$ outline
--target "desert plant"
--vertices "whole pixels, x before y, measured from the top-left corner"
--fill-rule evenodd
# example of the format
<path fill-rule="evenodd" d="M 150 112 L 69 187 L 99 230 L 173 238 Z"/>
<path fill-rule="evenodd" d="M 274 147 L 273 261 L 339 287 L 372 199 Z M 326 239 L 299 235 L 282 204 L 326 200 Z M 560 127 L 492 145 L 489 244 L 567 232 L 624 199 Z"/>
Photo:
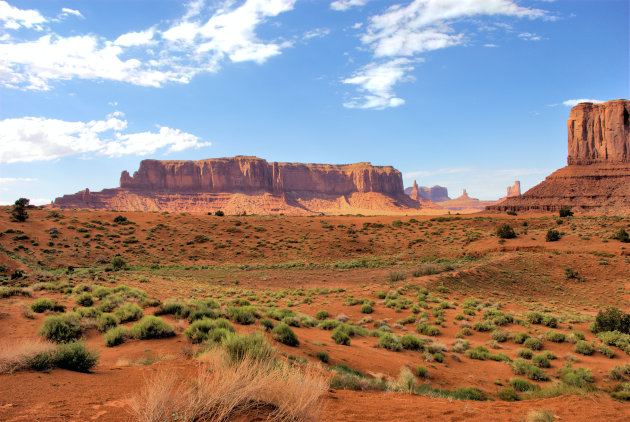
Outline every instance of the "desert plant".
<path fill-rule="evenodd" d="M 49 340 L 58 343 L 65 343 L 73 341 L 82 335 L 81 319 L 80 315 L 73 313 L 58 315 L 52 315 L 45 318 L 42 326 L 39 330 L 39 333 Z"/>
<path fill-rule="evenodd" d="M 330 362 L 329 361 L 329 355 L 327 352 L 323 351 L 318 351 L 316 352 L 316 356 L 321 362 L 326 363 Z"/>
<path fill-rule="evenodd" d="M 585 355 L 592 355 L 594 352 L 593 345 L 583 340 L 580 340 L 576 342 L 574 350 L 577 354 L 578 353 Z"/>
<path fill-rule="evenodd" d="M 175 335 L 173 327 L 166 323 L 161 318 L 150 315 L 144 317 L 142 320 L 132 326 L 130 330 L 132 337 L 143 340 L 148 339 L 169 337 Z"/>
<path fill-rule="evenodd" d="M 351 341 L 350 336 L 344 328 L 340 326 L 334 329 L 331 335 L 332 340 L 337 344 L 349 346 Z"/>
<path fill-rule="evenodd" d="M 40 313 L 50 310 L 52 311 L 54 310 L 63 310 L 63 306 L 59 309 L 59 305 L 58 305 L 52 300 L 48 298 L 39 298 L 31 303 L 30 307 L 33 312 Z"/>
<path fill-rule="evenodd" d="M 509 224 L 505 223 L 503 223 L 497 228 L 496 233 L 499 238 L 504 239 L 508 239 L 515 238 L 516 234 L 514 230 Z"/>
<path fill-rule="evenodd" d="M 116 271 L 125 269 L 126 267 L 126 262 L 121 255 L 117 255 L 112 258 L 111 263 L 112 268 Z"/>
<path fill-rule="evenodd" d="M 534 387 L 530 382 L 521 378 L 512 378 L 509 382 L 512 388 L 517 391 L 520 392 L 524 392 L 531 391 L 535 388 Z"/>
<path fill-rule="evenodd" d="M 139 320 L 143 316 L 143 312 L 141 308 L 135 304 L 128 303 L 115 310 L 114 315 L 120 323 Z"/>
<path fill-rule="evenodd" d="M 372 313 L 373 311 L 372 307 L 370 304 L 366 303 L 362 305 L 361 309 L 361 313 L 368 314 Z"/>
<path fill-rule="evenodd" d="M 325 320 L 330 317 L 330 313 L 327 311 L 325 310 L 321 310 L 315 313 L 315 319 L 320 320 L 320 321 Z"/>
<path fill-rule="evenodd" d="M 74 371 L 83 372 L 89 372 L 97 364 L 99 355 L 97 351 L 91 350 L 86 347 L 84 343 L 80 342 L 70 342 L 72 343 L 62 344 L 58 346 L 54 353 L 54 363 L 57 367 Z"/>
<path fill-rule="evenodd" d="M 614 239 L 618 240 L 623 243 L 627 243 L 630 242 L 630 236 L 624 228 L 620 228 L 612 237 Z"/>
<path fill-rule="evenodd" d="M 427 378 L 428 376 L 428 369 L 425 367 L 421 365 L 419 365 L 415 368 L 415 372 L 418 377 L 423 378 Z"/>
<path fill-rule="evenodd" d="M 506 401 L 511 402 L 519 400 L 519 396 L 518 395 L 513 389 L 507 387 L 503 387 L 499 389 L 498 394 L 499 399 Z"/>
<path fill-rule="evenodd" d="M 547 231 L 546 236 L 546 240 L 547 242 L 551 242 L 560 240 L 560 231 L 551 229 Z"/>
<path fill-rule="evenodd" d="M 570 207 L 568 206 L 562 206 L 560 210 L 559 211 L 559 217 L 564 218 L 568 217 L 573 216 L 573 213 Z"/>
<path fill-rule="evenodd" d="M 284 323 L 279 323 L 272 331 L 272 335 L 273 339 L 279 342 L 292 347 L 298 346 L 300 342 L 290 326 Z"/>
<path fill-rule="evenodd" d="M 388 333 L 384 333 L 386 334 L 381 335 L 378 342 L 378 346 L 392 351 L 399 351 L 403 348 L 398 338 L 392 334 Z"/>
<path fill-rule="evenodd" d="M 25 222 L 28 218 L 27 207 L 29 206 L 30 200 L 26 198 L 19 198 L 14 204 L 11 213 L 12 219 L 19 222 Z"/>
<path fill-rule="evenodd" d="M 102 313 L 97 319 L 97 327 L 99 331 L 104 332 L 108 331 L 112 328 L 118 325 L 118 320 L 113 314 L 109 313 Z"/>
<path fill-rule="evenodd" d="M 533 337 L 529 337 L 524 341 L 523 345 L 527 348 L 531 349 L 532 350 L 541 350 L 543 346 L 541 340 L 537 338 Z"/>
<path fill-rule="evenodd" d="M 104 334 L 104 339 L 106 347 L 113 347 L 123 343 L 125 339 L 130 337 L 130 332 L 124 327 L 113 327 Z"/>
<path fill-rule="evenodd" d="M 246 336 L 233 333 L 230 334 L 222 340 L 221 345 L 226 352 L 232 362 L 237 362 L 247 360 L 253 360 L 259 362 L 272 362 L 276 355 L 276 350 L 268 343 L 263 335 L 259 332 L 255 332 Z"/>
<path fill-rule="evenodd" d="M 88 293 L 83 293 L 76 297 L 76 303 L 81 306 L 85 307 L 89 307 L 93 305 L 94 301 L 92 295 Z"/>

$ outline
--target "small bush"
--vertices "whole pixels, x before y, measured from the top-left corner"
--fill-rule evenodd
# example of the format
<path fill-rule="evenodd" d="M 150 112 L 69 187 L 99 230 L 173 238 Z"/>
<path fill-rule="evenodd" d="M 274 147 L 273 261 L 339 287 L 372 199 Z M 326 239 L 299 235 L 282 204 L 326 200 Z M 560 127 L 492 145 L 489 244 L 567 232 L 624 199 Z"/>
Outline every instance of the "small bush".
<path fill-rule="evenodd" d="M 265 331 L 269 331 L 273 330 L 274 326 L 273 322 L 269 319 L 265 318 L 260 321 L 261 324 L 265 330 Z"/>
<path fill-rule="evenodd" d="M 568 217 L 573 216 L 573 212 L 572 212 L 570 207 L 568 206 L 562 206 L 560 210 L 559 211 L 559 217 L 564 218 Z"/>
<path fill-rule="evenodd" d="M 498 227 L 496 231 L 497 236 L 502 239 L 508 239 L 515 238 L 516 234 L 514 230 L 509 224 L 505 223 L 504 223 Z"/>
<path fill-rule="evenodd" d="M 327 352 L 323 351 L 318 351 L 316 352 L 316 356 L 321 362 L 326 363 L 330 362 L 329 361 L 329 355 Z"/>
<path fill-rule="evenodd" d="M 528 348 L 532 350 L 541 350 L 543 347 L 542 343 L 540 339 L 534 337 L 530 337 L 525 340 L 523 344 L 526 348 Z"/>
<path fill-rule="evenodd" d="M 578 353 L 585 355 L 592 355 L 594 352 L 593 345 L 583 340 L 580 340 L 576 342 L 574 350 L 577 354 Z"/>
<path fill-rule="evenodd" d="M 534 387 L 530 382 L 521 378 L 512 378 L 509 382 L 512 388 L 515 390 L 519 392 L 524 392 L 531 391 L 535 388 Z"/>
<path fill-rule="evenodd" d="M 496 329 L 497 330 L 492 331 L 491 335 L 491 339 L 492 339 L 498 342 L 506 342 L 509 336 L 509 332 L 504 331 Z"/>
<path fill-rule="evenodd" d="M 366 303 L 362 305 L 361 309 L 361 313 L 368 314 L 372 313 L 373 311 L 372 306 L 369 304 Z"/>
<path fill-rule="evenodd" d="M 593 382 L 593 378 L 590 370 L 583 368 L 578 368 L 574 369 L 570 364 L 559 370 L 559 374 L 562 382 L 568 385 L 577 387 L 581 388 L 588 387 Z"/>
<path fill-rule="evenodd" d="M 143 316 L 143 312 L 141 308 L 135 304 L 129 303 L 122 306 L 114 312 L 115 317 L 117 318 L 120 323 L 139 320 Z"/>
<path fill-rule="evenodd" d="M 271 362 L 274 358 L 276 354 L 275 350 L 266 340 L 264 336 L 258 331 L 247 336 L 243 336 L 233 333 L 224 338 L 222 342 L 222 346 L 227 352 L 233 362 L 238 362 L 248 358 L 262 362 Z"/>
<path fill-rule="evenodd" d="M 561 343 L 566 341 L 566 335 L 563 333 L 552 330 L 549 330 L 545 335 L 545 339 L 549 341 L 557 343 Z"/>
<path fill-rule="evenodd" d="M 83 372 L 89 372 L 97 364 L 99 356 L 97 352 L 86 348 L 85 344 L 78 342 L 72 342 L 67 344 L 62 344 L 58 346 L 54 353 L 54 362 L 57 367 L 74 371 Z"/>
<path fill-rule="evenodd" d="M 549 361 L 549 359 L 547 355 L 545 353 L 533 356 L 532 361 L 532 363 L 536 366 L 540 368 L 549 368 L 551 365 Z"/>
<path fill-rule="evenodd" d="M 411 334 L 405 334 L 400 339 L 400 343 L 402 347 L 407 350 L 422 350 L 424 342 L 417 337 Z"/>
<path fill-rule="evenodd" d="M 169 337 L 175 335 L 173 327 L 166 323 L 161 318 L 150 315 L 144 317 L 142 320 L 132 326 L 130 331 L 133 337 L 141 340 L 148 339 Z"/>
<path fill-rule="evenodd" d="M 325 320 L 330 317 L 330 313 L 328 311 L 324 310 L 321 310 L 315 313 L 315 319 L 322 321 Z"/>
<path fill-rule="evenodd" d="M 332 340 L 337 344 L 349 346 L 351 341 L 349 334 L 346 331 L 343 327 L 338 327 L 333 330 L 333 331 L 331 335 Z"/>
<path fill-rule="evenodd" d="M 112 328 L 118 326 L 118 320 L 113 314 L 109 313 L 102 313 L 97 319 L 97 327 L 99 331 L 104 332 L 108 331 Z"/>
<path fill-rule="evenodd" d="M 459 387 L 454 391 L 453 396 L 455 399 L 462 400 L 467 400 L 482 401 L 486 400 L 485 394 L 480 390 L 476 388 L 470 387 Z"/>
<path fill-rule="evenodd" d="M 440 335 L 440 331 L 438 327 L 431 325 L 428 323 L 424 322 L 417 325 L 416 328 L 417 332 L 424 335 L 431 336 L 436 336 Z"/>
<path fill-rule="evenodd" d="M 37 312 L 35 313 L 40 313 L 44 312 L 48 310 L 53 310 L 55 306 L 54 302 L 51 299 L 47 298 L 39 298 L 32 302 L 30 306 L 32 311 Z"/>
<path fill-rule="evenodd" d="M 116 271 L 125 269 L 126 267 L 126 262 L 121 256 L 117 255 L 112 258 L 111 264 L 112 268 Z"/>
<path fill-rule="evenodd" d="M 415 368 L 415 372 L 418 377 L 423 378 L 427 378 L 428 376 L 428 372 L 429 372 L 427 368 L 421 365 L 419 365 Z"/>
<path fill-rule="evenodd" d="M 76 303 L 81 306 L 85 307 L 89 307 L 93 305 L 94 301 L 92 295 L 88 293 L 84 293 L 76 297 Z"/>
<path fill-rule="evenodd" d="M 614 239 L 618 240 L 623 243 L 629 243 L 630 241 L 630 236 L 624 228 L 620 228 L 612 237 Z"/>
<path fill-rule="evenodd" d="M 106 347 L 113 347 L 122 344 L 126 339 L 130 337 L 129 331 L 124 327 L 114 327 L 107 331 L 104 335 L 104 339 Z"/>
<path fill-rule="evenodd" d="M 500 389 L 499 388 L 498 395 L 499 399 L 504 401 L 513 402 L 519 400 L 518 394 L 512 389 L 510 388 L 504 387 Z"/>
<path fill-rule="evenodd" d="M 526 422 L 554 422 L 556 419 L 554 412 L 550 410 L 536 410 L 532 409 L 527 413 Z"/>
<path fill-rule="evenodd" d="M 394 335 L 389 333 L 384 333 L 386 334 L 381 335 L 378 342 L 378 346 L 392 351 L 399 351 L 403 348 L 399 340 Z"/>
<path fill-rule="evenodd" d="M 552 242 L 560 240 L 560 231 L 551 229 L 547 231 L 546 236 L 546 241 L 548 242 Z"/>
<path fill-rule="evenodd" d="M 272 335 L 273 339 L 277 341 L 286 345 L 294 347 L 299 345 L 299 341 L 296 335 L 290 327 L 290 326 L 284 323 L 279 323 L 272 331 Z"/>
<path fill-rule="evenodd" d="M 257 313 L 253 307 L 247 306 L 243 306 L 241 307 L 229 307 L 227 311 L 228 317 L 233 320 L 239 324 L 244 325 L 248 325 L 254 323 L 256 319 Z"/>
<path fill-rule="evenodd" d="M 402 281 L 406 279 L 406 275 L 404 272 L 398 271 L 393 271 L 389 273 L 389 280 L 392 282 Z"/>
<path fill-rule="evenodd" d="M 58 343 L 64 343 L 71 342 L 80 337 L 82 333 L 81 320 L 80 316 L 74 312 L 57 316 L 52 315 L 45 318 L 42 326 L 39 330 L 39 333 L 49 340 Z"/>
<path fill-rule="evenodd" d="M 543 371 L 538 367 L 528 362 L 523 359 L 517 359 L 511 364 L 513 372 L 517 375 L 525 375 L 529 378 L 533 380 L 540 381 L 545 381 L 549 380 L 549 376 Z"/>
<path fill-rule="evenodd" d="M 533 353 L 531 349 L 526 348 L 522 348 L 517 351 L 517 355 L 522 358 L 526 359 L 530 359 L 533 357 Z"/>
<path fill-rule="evenodd" d="M 513 333 L 511 336 L 512 340 L 516 343 L 519 344 L 523 344 L 528 337 L 529 339 L 529 335 L 525 332 L 520 332 L 518 333 Z"/>

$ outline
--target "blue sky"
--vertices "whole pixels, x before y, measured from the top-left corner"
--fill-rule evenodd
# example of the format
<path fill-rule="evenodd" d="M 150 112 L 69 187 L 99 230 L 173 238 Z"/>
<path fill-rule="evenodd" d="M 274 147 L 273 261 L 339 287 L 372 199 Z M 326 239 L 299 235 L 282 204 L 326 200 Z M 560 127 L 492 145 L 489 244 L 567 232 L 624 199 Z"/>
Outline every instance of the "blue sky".
<path fill-rule="evenodd" d="M 376 165 L 391 165 L 402 171 L 405 185 L 447 185 L 451 198 L 459 195 L 464 187 L 474 197 L 497 200 L 517 178 L 525 191 L 566 163 L 566 123 L 571 105 L 582 99 L 601 101 L 629 97 L 629 1 L 421 0 L 126 0 L 0 1 L 0 204 L 7 204 L 24 195 L 38 204 L 89 187 L 92 191 L 117 186 L 121 170 L 135 171 L 144 158 L 188 160 L 251 154 L 272 161 L 335 163 L 369 161 Z"/>

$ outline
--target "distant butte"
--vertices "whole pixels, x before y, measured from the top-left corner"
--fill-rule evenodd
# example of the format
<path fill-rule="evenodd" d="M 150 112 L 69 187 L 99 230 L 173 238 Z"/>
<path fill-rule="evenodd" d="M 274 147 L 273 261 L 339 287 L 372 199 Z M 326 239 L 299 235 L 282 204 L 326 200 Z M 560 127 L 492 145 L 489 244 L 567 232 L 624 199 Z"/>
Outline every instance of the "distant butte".
<path fill-rule="evenodd" d="M 567 166 L 554 172 L 541 183 L 519 196 L 509 197 L 487 209 L 494 211 L 511 211 L 556 212 L 563 206 L 568 206 L 579 212 L 613 214 L 630 212 L 630 101 L 621 99 L 598 104 L 581 103 L 572 108 L 567 124 L 568 132 L 568 151 Z"/>
<path fill-rule="evenodd" d="M 404 194 L 401 172 L 390 166 L 372 166 L 369 162 L 339 165 L 268 162 L 262 158 L 242 156 L 228 158 L 207 159 L 198 161 L 171 161 L 143 160 L 138 170 L 131 176 L 126 170 L 121 173 L 120 187 L 96 192 L 85 190 L 77 193 L 56 198 L 51 207 L 62 208 L 110 209 L 136 211 L 159 211 L 204 213 L 219 210 L 232 214 L 279 214 L 300 215 L 318 213 L 412 213 L 420 210 L 423 206 Z"/>

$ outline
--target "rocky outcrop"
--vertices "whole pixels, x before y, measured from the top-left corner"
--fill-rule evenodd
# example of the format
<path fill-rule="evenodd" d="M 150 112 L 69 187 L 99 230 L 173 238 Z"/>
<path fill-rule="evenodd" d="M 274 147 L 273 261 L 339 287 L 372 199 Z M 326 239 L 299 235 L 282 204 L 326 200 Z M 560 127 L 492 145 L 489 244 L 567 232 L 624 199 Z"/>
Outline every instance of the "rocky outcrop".
<path fill-rule="evenodd" d="M 401 173 L 393 167 L 387 166 L 379 167 L 366 163 L 339 165 L 268 162 L 256 157 L 237 156 L 232 158 L 223 158 L 194 161 L 169 161 L 147 160 L 142 161 L 138 170 L 131 176 L 126 170 L 121 173 L 120 188 L 106 189 L 100 192 L 91 192 L 87 189 L 78 193 L 57 198 L 51 206 L 61 208 L 116 209 L 122 210 L 208 212 L 220 209 L 230 213 L 242 212 L 263 214 L 272 213 L 305 214 L 343 210 L 351 213 L 353 209 L 392 212 L 403 212 L 420 208 L 420 204 L 413 201 L 404 194 Z"/>
<path fill-rule="evenodd" d="M 476 198 L 473 198 L 469 196 L 466 189 L 463 189 L 462 195 L 454 199 L 442 202 L 439 204 L 444 208 L 453 211 L 465 211 L 469 212 L 476 211 L 480 211 L 484 209 L 488 206 L 492 205 L 496 203 L 496 201 L 482 201 Z"/>
<path fill-rule="evenodd" d="M 520 181 L 515 181 L 514 185 L 510 186 L 507 187 L 507 193 L 506 197 L 510 197 L 519 196 L 521 195 L 521 192 Z"/>
<path fill-rule="evenodd" d="M 554 172 L 542 182 L 518 197 L 509 197 L 488 208 L 491 211 L 510 211 L 555 212 L 564 206 L 569 206 L 578 212 L 625 214 L 630 213 L 630 100 L 615 100 L 600 104 L 582 103 L 572 108 L 568 121 L 568 166 Z"/>
<path fill-rule="evenodd" d="M 423 200 L 434 202 L 441 202 L 449 200 L 447 187 L 436 186 L 430 187 L 418 186 L 414 179 L 414 183 L 413 187 L 405 189 L 405 193 L 413 199 L 418 201 Z"/>

